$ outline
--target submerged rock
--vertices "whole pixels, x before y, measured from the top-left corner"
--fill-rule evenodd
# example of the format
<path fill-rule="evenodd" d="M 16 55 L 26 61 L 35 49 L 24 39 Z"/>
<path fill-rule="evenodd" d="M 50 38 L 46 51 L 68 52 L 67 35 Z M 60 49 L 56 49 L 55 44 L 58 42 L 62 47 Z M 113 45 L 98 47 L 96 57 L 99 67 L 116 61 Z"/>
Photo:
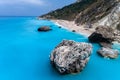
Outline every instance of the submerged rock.
<path fill-rule="evenodd" d="M 43 27 L 39 27 L 38 30 L 39 31 L 44 31 L 44 32 L 52 30 L 50 27 L 46 26 L 41 26 Z"/>
<path fill-rule="evenodd" d="M 119 53 L 119 51 L 108 48 L 106 48 L 102 47 L 99 51 L 98 49 L 98 54 L 104 57 L 110 58 L 114 58 L 113 59 L 118 57 Z"/>
<path fill-rule="evenodd" d="M 81 72 L 83 70 L 87 63 L 90 57 L 92 50 L 92 45 L 87 43 L 74 42 L 74 41 L 67 40 L 63 40 L 53 51 L 51 54 L 50 59 L 53 66 L 54 64 L 54 66 L 61 74 L 65 74 L 74 73 Z"/>

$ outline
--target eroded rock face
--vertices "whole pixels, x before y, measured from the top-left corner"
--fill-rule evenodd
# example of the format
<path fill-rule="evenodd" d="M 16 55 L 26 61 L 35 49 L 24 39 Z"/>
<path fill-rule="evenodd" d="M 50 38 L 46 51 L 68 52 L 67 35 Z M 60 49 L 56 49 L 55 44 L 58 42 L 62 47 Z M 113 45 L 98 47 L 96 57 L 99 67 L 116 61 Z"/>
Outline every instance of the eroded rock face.
<path fill-rule="evenodd" d="M 119 32 L 116 32 L 118 31 L 110 27 L 106 26 L 98 26 L 96 29 L 96 30 L 93 34 L 89 36 L 89 41 L 95 43 L 99 43 L 102 48 L 96 52 L 99 52 L 97 53 L 104 57 L 113 58 L 117 58 L 118 56 L 118 54 L 119 52 L 113 49 L 112 48 L 112 42 L 117 41 L 115 42 L 119 42 L 120 40 Z"/>
<path fill-rule="evenodd" d="M 38 30 L 39 31 L 47 32 L 48 31 L 53 30 L 48 26 L 41 26 L 43 27 L 39 27 Z"/>
<path fill-rule="evenodd" d="M 101 42 L 111 43 L 114 39 L 115 38 L 114 35 L 114 29 L 110 28 L 112 27 L 102 26 L 98 26 L 96 29 L 96 30 L 93 34 L 89 36 L 89 41 L 92 42 L 98 42 L 96 43 Z"/>
<path fill-rule="evenodd" d="M 82 25 L 80 24 L 90 23 L 88 22 L 92 23 L 90 24 L 97 23 L 97 21 L 98 21 L 105 17 L 109 14 L 110 14 L 114 7 L 116 7 L 116 6 L 118 2 L 117 0 L 96 0 L 92 3 L 94 4 L 88 5 L 90 6 L 86 8 L 80 12 L 77 16 L 75 20 L 76 23 Z M 103 22 L 102 20 L 101 22 Z"/>
<path fill-rule="evenodd" d="M 55 68 L 62 74 L 76 73 L 82 71 L 86 65 L 90 57 L 92 50 L 92 45 L 87 43 L 81 43 L 68 40 L 63 40 L 53 51 L 51 54 L 50 58 L 52 65 L 54 65 Z"/>
<path fill-rule="evenodd" d="M 102 19 L 98 21 L 98 23 L 99 25 L 104 25 L 105 26 L 106 25 L 106 26 L 109 26 L 113 28 L 119 27 L 119 24 L 120 24 L 120 0 L 116 0 L 117 1 L 117 3 L 115 7 L 113 7 L 112 11 L 107 16 L 104 17 Z M 115 1 L 115 0 L 114 0 Z M 118 29 L 118 28 L 117 29 Z"/>
<path fill-rule="evenodd" d="M 108 48 L 106 48 L 102 47 L 99 51 L 98 49 L 98 54 L 104 57 L 111 58 L 113 59 L 118 57 L 119 53 L 119 51 Z"/>

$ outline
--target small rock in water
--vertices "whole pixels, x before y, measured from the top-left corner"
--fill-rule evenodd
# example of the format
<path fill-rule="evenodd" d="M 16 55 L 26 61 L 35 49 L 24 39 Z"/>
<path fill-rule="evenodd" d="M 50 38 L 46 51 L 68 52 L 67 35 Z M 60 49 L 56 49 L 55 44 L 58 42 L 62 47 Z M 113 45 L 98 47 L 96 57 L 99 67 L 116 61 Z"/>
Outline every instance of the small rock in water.
<path fill-rule="evenodd" d="M 111 58 L 113 59 L 118 57 L 119 53 L 119 51 L 117 50 L 112 49 L 108 48 L 106 48 L 102 47 L 99 51 L 98 49 L 98 54 L 104 57 Z"/>
<path fill-rule="evenodd" d="M 76 30 L 72 30 L 72 32 L 76 32 Z"/>
<path fill-rule="evenodd" d="M 38 30 L 39 31 L 43 31 L 44 32 L 52 30 L 49 26 L 41 26 L 43 27 L 39 27 Z"/>
<path fill-rule="evenodd" d="M 65 74 L 74 73 L 81 72 L 84 68 L 89 60 L 92 50 L 92 45 L 88 43 L 82 43 L 69 40 L 63 40 L 53 51 L 50 56 L 50 59 L 53 66 L 54 64 L 54 66 L 61 74 Z"/>
<path fill-rule="evenodd" d="M 60 25 L 58 28 L 62 28 Z"/>

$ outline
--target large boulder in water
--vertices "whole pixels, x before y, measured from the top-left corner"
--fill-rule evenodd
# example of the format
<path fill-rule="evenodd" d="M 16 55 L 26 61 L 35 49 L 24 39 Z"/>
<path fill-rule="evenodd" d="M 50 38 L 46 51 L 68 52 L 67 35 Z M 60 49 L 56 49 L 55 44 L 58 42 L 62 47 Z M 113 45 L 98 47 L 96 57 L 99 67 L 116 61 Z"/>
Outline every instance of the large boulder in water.
<path fill-rule="evenodd" d="M 43 31 L 44 32 L 52 30 L 49 26 L 41 26 L 43 27 L 39 27 L 38 30 L 39 31 Z"/>
<path fill-rule="evenodd" d="M 111 43 L 114 39 L 115 38 L 114 35 L 114 29 L 110 28 L 112 27 L 104 26 L 98 26 L 96 29 L 96 30 L 93 34 L 89 36 L 89 41 L 92 42 L 98 42 L 96 43 L 102 42 Z"/>
<path fill-rule="evenodd" d="M 118 50 L 114 50 L 109 48 L 106 48 L 102 47 L 99 51 L 98 49 L 98 54 L 104 57 L 111 58 L 113 59 L 118 57 L 119 53 L 119 51 Z"/>
<path fill-rule="evenodd" d="M 82 43 L 69 40 L 63 40 L 53 51 L 50 56 L 50 59 L 53 66 L 54 64 L 54 66 L 61 74 L 65 74 L 74 73 L 81 72 L 84 68 L 89 60 L 92 50 L 92 45 L 88 43 Z"/>

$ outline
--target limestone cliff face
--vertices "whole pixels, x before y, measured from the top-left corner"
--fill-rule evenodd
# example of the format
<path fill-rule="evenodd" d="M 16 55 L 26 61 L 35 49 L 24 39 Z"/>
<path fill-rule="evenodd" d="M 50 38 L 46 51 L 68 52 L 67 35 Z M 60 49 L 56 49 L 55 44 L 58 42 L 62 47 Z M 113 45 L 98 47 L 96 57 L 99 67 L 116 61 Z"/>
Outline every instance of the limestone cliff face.
<path fill-rule="evenodd" d="M 66 6 L 61 9 L 56 10 L 44 15 L 40 16 L 41 17 L 47 19 L 57 19 L 70 20 L 75 21 L 75 23 L 79 25 L 86 24 L 90 23 L 90 24 L 110 26 L 116 28 L 120 30 L 120 0 L 77 0 L 76 2 L 70 5 Z"/>
<path fill-rule="evenodd" d="M 111 12 L 116 5 L 117 5 L 117 1 L 115 0 L 97 0 L 97 1 L 92 3 L 89 7 L 85 7 L 87 8 L 85 9 L 79 13 L 76 17 L 75 22 L 79 24 L 91 23 L 95 23 L 96 22 L 102 18 L 106 16 L 110 13 L 111 13 Z"/>
<path fill-rule="evenodd" d="M 112 10 L 108 15 L 104 17 L 96 23 L 99 25 L 103 25 L 113 27 L 118 29 L 119 31 L 120 29 L 120 1 Z"/>

